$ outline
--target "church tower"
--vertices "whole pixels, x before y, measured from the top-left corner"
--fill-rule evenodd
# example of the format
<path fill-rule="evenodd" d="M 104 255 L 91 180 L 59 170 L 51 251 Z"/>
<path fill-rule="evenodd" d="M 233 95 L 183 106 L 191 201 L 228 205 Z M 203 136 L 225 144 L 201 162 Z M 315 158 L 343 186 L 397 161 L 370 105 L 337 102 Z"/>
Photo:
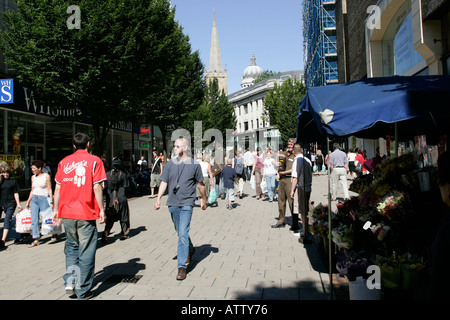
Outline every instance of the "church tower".
<path fill-rule="evenodd" d="M 217 28 L 215 16 L 215 11 L 213 14 L 213 22 L 211 40 L 210 52 L 209 63 L 209 67 L 205 74 L 205 78 L 207 85 L 211 79 L 216 78 L 218 82 L 220 92 L 223 89 L 226 95 L 228 95 L 227 80 L 227 69 L 223 70 L 222 65 L 220 50 Z"/>

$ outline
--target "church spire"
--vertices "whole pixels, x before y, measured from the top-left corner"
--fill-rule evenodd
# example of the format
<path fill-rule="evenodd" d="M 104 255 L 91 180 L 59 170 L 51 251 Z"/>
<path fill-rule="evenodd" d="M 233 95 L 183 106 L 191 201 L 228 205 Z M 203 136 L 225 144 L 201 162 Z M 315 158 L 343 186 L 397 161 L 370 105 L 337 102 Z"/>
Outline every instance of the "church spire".
<path fill-rule="evenodd" d="M 210 56 L 209 61 L 209 72 L 223 72 L 220 50 L 218 35 L 216 22 L 215 15 L 215 8 L 213 11 L 213 22 L 211 38 Z"/>
<path fill-rule="evenodd" d="M 223 70 L 221 58 L 219 42 L 216 22 L 215 13 L 215 8 L 213 11 L 213 22 L 211 38 L 211 42 L 209 63 L 209 67 L 205 74 L 205 79 L 208 83 L 213 79 L 217 79 L 220 90 L 224 90 L 225 94 L 228 94 L 227 83 L 227 69 Z"/>

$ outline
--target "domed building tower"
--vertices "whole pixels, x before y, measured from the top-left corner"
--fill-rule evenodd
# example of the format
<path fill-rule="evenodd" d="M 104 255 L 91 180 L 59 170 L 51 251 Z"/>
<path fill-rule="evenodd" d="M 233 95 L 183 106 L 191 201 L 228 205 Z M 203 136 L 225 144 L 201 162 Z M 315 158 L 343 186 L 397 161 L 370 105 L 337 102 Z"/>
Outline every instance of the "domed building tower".
<path fill-rule="evenodd" d="M 254 84 L 253 82 L 259 77 L 263 75 L 263 69 L 256 64 L 256 59 L 254 53 L 255 52 L 252 52 L 251 63 L 244 71 L 242 78 L 241 84 L 241 88 L 246 88 Z"/>

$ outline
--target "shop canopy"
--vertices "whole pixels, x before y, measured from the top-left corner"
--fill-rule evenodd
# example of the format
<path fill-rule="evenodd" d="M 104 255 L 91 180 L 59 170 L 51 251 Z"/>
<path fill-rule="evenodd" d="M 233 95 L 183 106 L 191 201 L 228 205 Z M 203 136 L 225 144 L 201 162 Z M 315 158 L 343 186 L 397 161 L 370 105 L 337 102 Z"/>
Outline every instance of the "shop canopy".
<path fill-rule="evenodd" d="M 425 134 L 428 142 L 438 142 L 439 136 L 449 133 L 450 115 L 450 76 L 445 75 L 437 76 L 414 76 L 408 77 L 400 76 L 373 78 L 369 78 L 358 81 L 326 86 L 308 88 L 307 93 L 299 105 L 297 140 L 304 142 L 312 142 L 317 141 L 322 137 L 342 137 L 353 136 L 373 139 L 389 135 L 394 136 L 394 128 L 397 124 L 398 139 L 403 141 L 412 140 L 414 136 Z"/>

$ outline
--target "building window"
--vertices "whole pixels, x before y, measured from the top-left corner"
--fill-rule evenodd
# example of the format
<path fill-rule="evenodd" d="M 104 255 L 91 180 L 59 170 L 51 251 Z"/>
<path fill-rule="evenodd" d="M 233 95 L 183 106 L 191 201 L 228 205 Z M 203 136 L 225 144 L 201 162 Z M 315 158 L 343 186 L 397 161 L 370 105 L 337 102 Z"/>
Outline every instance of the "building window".
<path fill-rule="evenodd" d="M 248 125 L 248 121 L 247 121 L 245 122 L 244 123 L 244 130 L 247 131 L 249 130 Z"/>

